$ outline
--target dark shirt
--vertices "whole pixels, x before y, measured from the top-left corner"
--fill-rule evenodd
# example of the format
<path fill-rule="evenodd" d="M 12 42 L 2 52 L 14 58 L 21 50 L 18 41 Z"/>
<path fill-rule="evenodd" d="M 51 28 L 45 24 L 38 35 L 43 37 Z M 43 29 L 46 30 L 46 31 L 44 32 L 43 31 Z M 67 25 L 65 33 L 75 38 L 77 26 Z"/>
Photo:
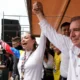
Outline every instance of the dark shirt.
<path fill-rule="evenodd" d="M 3 62 L 3 66 L 4 64 L 9 71 L 13 71 L 13 59 L 11 54 L 8 58 L 4 53 L 3 58 L 4 56 L 3 60 L 4 58 Z"/>

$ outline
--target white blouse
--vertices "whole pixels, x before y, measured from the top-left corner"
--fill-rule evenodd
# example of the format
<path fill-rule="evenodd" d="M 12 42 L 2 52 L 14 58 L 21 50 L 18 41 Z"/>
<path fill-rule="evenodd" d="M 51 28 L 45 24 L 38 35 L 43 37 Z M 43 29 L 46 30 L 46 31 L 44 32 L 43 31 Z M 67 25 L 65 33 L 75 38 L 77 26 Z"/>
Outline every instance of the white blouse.
<path fill-rule="evenodd" d="M 42 70 L 42 79 L 44 75 L 44 68 L 45 68 L 49 69 L 53 69 L 53 56 L 50 54 L 48 54 L 48 61 L 46 63 L 43 59 L 43 65 L 44 67 Z"/>
<path fill-rule="evenodd" d="M 53 69 L 53 56 L 50 54 L 48 54 L 48 59 L 47 64 L 43 59 L 43 64 L 45 68 L 48 68 Z"/>
<path fill-rule="evenodd" d="M 32 53 L 30 56 L 31 51 L 26 52 L 26 59 L 28 56 L 28 60 L 25 62 L 24 69 L 25 69 L 24 76 L 24 80 L 41 80 L 42 72 L 42 66 L 43 58 L 45 50 L 46 44 L 46 37 L 42 34 L 41 34 L 39 46 L 38 45 L 37 49 L 33 52 Z M 24 56 L 24 55 L 23 53 L 20 57 L 18 64 L 18 69 L 20 76 L 21 79 L 21 70 L 22 60 Z"/>

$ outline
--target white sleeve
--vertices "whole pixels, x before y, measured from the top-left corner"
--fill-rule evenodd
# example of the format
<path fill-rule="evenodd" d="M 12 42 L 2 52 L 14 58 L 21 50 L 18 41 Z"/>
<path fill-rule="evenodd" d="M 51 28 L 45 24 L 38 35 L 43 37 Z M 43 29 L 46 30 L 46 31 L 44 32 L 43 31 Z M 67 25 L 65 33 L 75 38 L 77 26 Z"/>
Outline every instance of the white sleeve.
<path fill-rule="evenodd" d="M 45 50 L 46 46 L 46 38 L 42 33 L 41 35 L 39 44 L 37 48 L 34 52 L 35 53 L 33 53 L 37 63 L 44 61 L 43 60 Z"/>
<path fill-rule="evenodd" d="M 71 40 L 70 39 L 70 38 L 60 34 L 56 32 L 56 31 L 45 19 L 43 20 L 39 23 L 39 24 L 41 28 L 41 29 L 45 36 L 49 39 L 51 43 L 55 46 L 61 51 L 63 52 L 65 50 L 69 50 Z"/>

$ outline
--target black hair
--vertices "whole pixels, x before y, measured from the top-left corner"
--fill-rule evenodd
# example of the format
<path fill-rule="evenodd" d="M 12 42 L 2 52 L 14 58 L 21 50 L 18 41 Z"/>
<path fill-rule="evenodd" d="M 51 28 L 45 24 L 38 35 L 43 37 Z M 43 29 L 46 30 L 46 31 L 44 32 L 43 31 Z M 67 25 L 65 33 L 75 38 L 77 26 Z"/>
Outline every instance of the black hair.
<path fill-rule="evenodd" d="M 33 52 L 37 47 L 38 45 L 36 41 L 35 36 L 31 35 L 31 39 L 35 40 Z"/>
<path fill-rule="evenodd" d="M 31 35 L 31 39 L 35 40 L 35 36 Z"/>
<path fill-rule="evenodd" d="M 63 22 L 65 23 L 61 24 L 61 30 L 63 27 L 70 26 L 70 23 L 68 22 Z"/>

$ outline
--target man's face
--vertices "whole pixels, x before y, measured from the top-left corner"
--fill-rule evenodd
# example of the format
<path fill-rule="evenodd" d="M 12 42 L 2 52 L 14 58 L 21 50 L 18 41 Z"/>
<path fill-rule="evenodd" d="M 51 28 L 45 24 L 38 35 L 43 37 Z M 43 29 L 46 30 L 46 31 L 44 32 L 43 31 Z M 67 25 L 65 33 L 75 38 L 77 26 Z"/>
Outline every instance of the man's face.
<path fill-rule="evenodd" d="M 18 47 L 19 46 L 20 42 L 14 41 L 12 41 L 12 47 Z"/>
<path fill-rule="evenodd" d="M 24 34 L 21 39 L 21 43 L 24 50 L 27 50 L 32 49 L 35 41 L 31 38 L 30 34 L 26 33 L 28 34 Z"/>
<path fill-rule="evenodd" d="M 74 45 L 80 48 L 80 20 L 75 20 L 77 21 L 73 21 L 70 25 L 70 37 Z"/>
<path fill-rule="evenodd" d="M 62 27 L 61 32 L 63 35 L 69 36 L 70 34 L 69 29 L 69 25 L 65 25 L 67 26 Z"/>

